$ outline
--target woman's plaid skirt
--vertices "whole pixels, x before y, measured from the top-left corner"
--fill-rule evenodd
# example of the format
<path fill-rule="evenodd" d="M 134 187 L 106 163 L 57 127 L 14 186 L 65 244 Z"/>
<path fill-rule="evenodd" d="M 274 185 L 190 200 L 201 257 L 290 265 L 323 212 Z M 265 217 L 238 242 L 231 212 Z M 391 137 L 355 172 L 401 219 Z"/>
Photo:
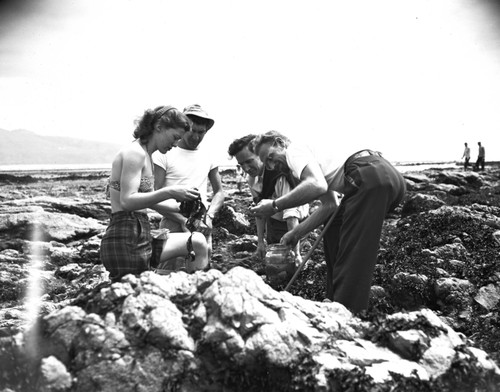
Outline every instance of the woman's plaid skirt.
<path fill-rule="evenodd" d="M 110 223 L 102 239 L 100 250 L 100 255 L 101 261 L 105 268 L 109 271 L 111 280 L 116 281 L 127 274 L 137 274 L 150 269 L 150 264 L 152 253 L 152 240 L 150 223 L 146 213 L 131 211 L 120 211 L 111 214 Z"/>

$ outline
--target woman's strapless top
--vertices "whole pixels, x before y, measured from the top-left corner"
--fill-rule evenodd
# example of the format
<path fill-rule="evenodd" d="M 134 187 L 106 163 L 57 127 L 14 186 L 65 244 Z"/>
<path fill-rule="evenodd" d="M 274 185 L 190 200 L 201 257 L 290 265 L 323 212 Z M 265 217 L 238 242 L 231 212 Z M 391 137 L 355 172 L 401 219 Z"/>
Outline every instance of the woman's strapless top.
<path fill-rule="evenodd" d="M 141 177 L 140 184 L 138 191 L 142 193 L 151 192 L 154 190 L 154 176 L 148 176 L 144 177 Z M 110 194 L 110 189 L 113 189 L 119 192 L 121 189 L 120 185 L 120 181 L 117 180 L 111 181 L 109 177 L 108 180 L 106 188 L 106 194 L 109 198 Z"/>

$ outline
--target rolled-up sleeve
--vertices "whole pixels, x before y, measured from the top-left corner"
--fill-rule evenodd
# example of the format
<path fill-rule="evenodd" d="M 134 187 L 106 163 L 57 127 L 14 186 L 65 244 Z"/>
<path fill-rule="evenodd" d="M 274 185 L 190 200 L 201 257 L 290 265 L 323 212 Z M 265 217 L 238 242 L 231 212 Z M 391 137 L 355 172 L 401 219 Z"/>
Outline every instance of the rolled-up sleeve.
<path fill-rule="evenodd" d="M 294 217 L 301 220 L 308 216 L 309 212 L 309 206 L 306 204 L 296 207 L 286 209 L 279 213 L 274 215 L 279 219 L 285 220 Z M 292 190 L 290 184 L 283 175 L 277 181 L 275 187 L 275 193 L 276 199 L 288 193 Z"/>

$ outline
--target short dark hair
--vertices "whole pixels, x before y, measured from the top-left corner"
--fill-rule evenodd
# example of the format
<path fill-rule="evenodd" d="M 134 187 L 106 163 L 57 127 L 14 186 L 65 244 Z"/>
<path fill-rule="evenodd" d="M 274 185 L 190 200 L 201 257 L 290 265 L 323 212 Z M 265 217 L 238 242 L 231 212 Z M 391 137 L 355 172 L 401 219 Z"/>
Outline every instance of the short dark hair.
<path fill-rule="evenodd" d="M 253 134 L 249 134 L 245 136 L 238 139 L 235 139 L 230 145 L 228 149 L 228 154 L 232 157 L 233 157 L 247 146 L 249 147 L 252 141 L 252 140 L 257 136 Z"/>

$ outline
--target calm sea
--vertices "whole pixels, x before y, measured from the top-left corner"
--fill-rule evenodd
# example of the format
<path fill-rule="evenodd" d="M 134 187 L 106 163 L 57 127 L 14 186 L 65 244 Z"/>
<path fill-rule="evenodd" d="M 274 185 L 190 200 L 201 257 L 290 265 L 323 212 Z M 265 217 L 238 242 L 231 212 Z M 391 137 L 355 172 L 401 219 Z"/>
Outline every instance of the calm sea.
<path fill-rule="evenodd" d="M 56 171 L 103 171 L 112 169 L 110 163 L 105 164 L 34 164 L 12 165 L 0 165 L 0 172 L 13 172 Z"/>
<path fill-rule="evenodd" d="M 111 163 L 107 163 L 105 164 L 47 164 L 13 165 L 0 165 L 0 172 L 18 172 L 61 171 L 69 172 L 70 171 L 106 171 L 111 169 Z M 445 169 L 448 168 L 455 168 L 459 167 L 456 162 L 396 162 L 395 165 L 401 172 L 418 171 L 433 168 Z M 236 165 L 220 165 L 220 170 L 230 169 L 234 169 Z"/>
<path fill-rule="evenodd" d="M 398 162 L 393 165 L 402 173 L 414 171 L 419 171 L 433 168 L 440 169 L 450 169 L 463 167 L 461 163 L 457 164 L 456 162 L 417 162 L 419 163 L 411 162 Z"/>

